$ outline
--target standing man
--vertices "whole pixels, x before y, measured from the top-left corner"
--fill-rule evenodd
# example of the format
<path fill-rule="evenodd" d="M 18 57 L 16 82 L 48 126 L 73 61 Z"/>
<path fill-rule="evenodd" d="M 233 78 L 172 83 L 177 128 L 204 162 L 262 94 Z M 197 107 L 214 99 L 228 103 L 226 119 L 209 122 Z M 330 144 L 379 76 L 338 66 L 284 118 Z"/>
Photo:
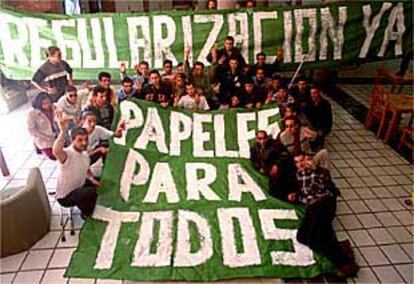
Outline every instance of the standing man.
<path fill-rule="evenodd" d="M 72 85 L 72 69 L 66 61 L 62 60 L 62 56 L 61 52 L 59 48 L 54 46 L 49 46 L 46 51 L 47 56 L 47 60 L 35 73 L 31 81 L 32 85 L 40 91 L 49 94 L 54 102 L 57 102 L 59 98 L 63 96 L 68 85 Z"/>
<path fill-rule="evenodd" d="M 88 134 L 84 128 L 75 128 L 71 134 L 72 141 L 70 147 L 64 148 L 64 142 L 67 130 L 67 121 L 60 111 L 56 111 L 56 117 L 60 131 L 59 135 L 53 145 L 53 152 L 59 163 L 60 172 L 57 183 L 56 197 L 59 204 L 65 207 L 70 207 L 77 206 L 80 210 L 84 218 L 92 215 L 96 202 L 97 197 L 96 188 L 101 185 L 95 178 L 89 168 L 90 159 L 86 151 L 88 144 Z"/>

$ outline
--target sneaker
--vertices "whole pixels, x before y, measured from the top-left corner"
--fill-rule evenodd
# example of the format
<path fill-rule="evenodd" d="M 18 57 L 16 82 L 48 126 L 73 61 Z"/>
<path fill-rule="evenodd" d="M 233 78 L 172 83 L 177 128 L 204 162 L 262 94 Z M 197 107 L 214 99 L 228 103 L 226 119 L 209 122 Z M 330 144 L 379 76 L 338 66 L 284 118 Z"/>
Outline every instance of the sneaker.
<path fill-rule="evenodd" d="M 346 264 L 340 267 L 337 272 L 336 275 L 341 278 L 356 277 L 357 274 L 359 270 L 359 266 L 354 263 L 349 263 L 351 264 Z"/>

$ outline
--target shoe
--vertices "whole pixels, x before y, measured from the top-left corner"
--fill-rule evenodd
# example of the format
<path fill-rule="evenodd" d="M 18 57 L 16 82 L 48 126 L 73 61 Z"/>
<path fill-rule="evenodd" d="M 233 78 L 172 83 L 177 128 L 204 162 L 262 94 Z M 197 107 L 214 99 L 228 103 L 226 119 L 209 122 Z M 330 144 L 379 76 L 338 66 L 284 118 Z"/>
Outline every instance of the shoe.
<path fill-rule="evenodd" d="M 353 261 L 355 260 L 355 256 L 353 251 L 352 246 L 349 240 L 345 240 L 340 242 L 339 242 L 341 249 L 341 250 L 349 259 Z"/>
<path fill-rule="evenodd" d="M 354 263 L 349 263 L 351 264 L 346 264 L 340 267 L 337 272 L 336 275 L 340 278 L 356 277 L 357 274 L 359 270 L 359 266 Z"/>

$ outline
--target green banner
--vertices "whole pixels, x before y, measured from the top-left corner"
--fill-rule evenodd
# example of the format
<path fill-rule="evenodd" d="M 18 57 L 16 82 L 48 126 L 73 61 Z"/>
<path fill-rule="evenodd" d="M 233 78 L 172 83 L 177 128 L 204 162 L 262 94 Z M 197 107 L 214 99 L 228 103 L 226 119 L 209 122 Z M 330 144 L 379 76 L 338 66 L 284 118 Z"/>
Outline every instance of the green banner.
<path fill-rule="evenodd" d="M 79 246 L 72 258 L 65 276 L 137 280 L 178 280 L 207 281 L 234 278 L 269 277 L 287 278 L 294 277 L 313 277 L 333 270 L 333 265 L 325 258 L 318 255 L 296 241 L 296 232 L 304 213 L 303 207 L 276 200 L 268 195 L 267 179 L 253 168 L 249 159 L 250 144 L 255 140 L 255 130 L 262 129 L 275 136 L 279 131 L 279 109 L 274 107 L 254 111 L 244 109 L 217 111 L 206 113 L 167 109 L 148 102 L 133 99 L 121 103 L 117 113 L 116 121 L 126 120 L 128 129 L 123 137 L 112 140 L 105 164 L 97 206 L 92 217 L 85 222 L 81 232 Z"/>
<path fill-rule="evenodd" d="M 190 57 L 192 61 L 201 61 L 207 64 L 206 57 L 215 41 L 222 45 L 225 36 L 232 35 L 248 63 L 254 63 L 255 55 L 262 50 L 267 53 L 269 62 L 274 61 L 278 46 L 284 49 L 283 70 L 294 70 L 301 61 L 305 60 L 305 68 L 333 67 L 397 57 L 412 45 L 413 1 L 386 2 L 380 1 L 365 2 L 353 1 L 351 2 L 291 7 L 278 7 L 269 9 L 208 11 L 173 11 L 154 13 L 102 14 L 88 14 L 77 16 L 68 16 L 45 14 L 24 14 L 0 8 L 0 69 L 6 76 L 15 79 L 29 79 L 44 60 L 44 50 L 47 46 L 56 45 L 60 47 L 64 57 L 74 69 L 74 79 L 96 79 L 98 72 L 104 69 L 111 72 L 116 79 L 120 76 L 118 70 L 121 63 L 125 63 L 129 69 L 142 60 L 147 60 L 152 68 L 161 68 L 164 59 L 171 59 L 175 65 L 182 60 L 185 47 L 191 50 Z"/>

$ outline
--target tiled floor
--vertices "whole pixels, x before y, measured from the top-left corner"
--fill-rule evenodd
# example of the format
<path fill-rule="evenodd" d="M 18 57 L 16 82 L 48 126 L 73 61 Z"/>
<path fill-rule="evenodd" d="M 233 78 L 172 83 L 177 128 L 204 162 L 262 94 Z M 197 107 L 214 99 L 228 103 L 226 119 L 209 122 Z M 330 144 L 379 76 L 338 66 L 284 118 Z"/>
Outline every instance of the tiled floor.
<path fill-rule="evenodd" d="M 383 282 L 390 283 L 404 282 L 413 283 L 413 208 L 405 204 L 405 200 L 409 199 L 412 193 L 413 179 L 413 167 L 389 147 L 376 139 L 372 133 L 363 129 L 362 125 L 340 106 L 333 102 L 334 124 L 332 133 L 327 141 L 327 146 L 330 151 L 334 166 L 332 174 L 336 183 L 343 194 L 338 203 L 338 213 L 334 225 L 340 239 L 348 239 L 352 242 L 358 262 L 361 267 L 358 278 L 349 280 L 350 282 L 363 283 Z M 122 281 L 64 279 L 63 274 L 72 253 L 77 245 L 79 233 L 82 222 L 78 214 L 75 215 L 76 229 L 75 236 L 66 235 L 68 239 L 65 244 L 59 241 L 58 208 L 52 195 L 50 201 L 53 211 L 51 232 L 26 252 L 1 259 L 0 283 L 119 283 Z M 54 192 L 57 172 L 55 163 L 46 160 L 35 154 L 25 128 L 25 115 L 29 107 L 25 106 L 9 115 L 0 117 L 0 127 L 9 133 L 7 140 L 2 136 L 0 143 L 3 147 L 12 174 L 10 178 L 0 178 L 0 188 L 23 185 L 29 168 L 37 166 L 41 169 L 48 191 Z M 274 279 L 270 280 L 256 279 L 230 281 L 238 283 L 274 283 L 282 281 Z"/>

